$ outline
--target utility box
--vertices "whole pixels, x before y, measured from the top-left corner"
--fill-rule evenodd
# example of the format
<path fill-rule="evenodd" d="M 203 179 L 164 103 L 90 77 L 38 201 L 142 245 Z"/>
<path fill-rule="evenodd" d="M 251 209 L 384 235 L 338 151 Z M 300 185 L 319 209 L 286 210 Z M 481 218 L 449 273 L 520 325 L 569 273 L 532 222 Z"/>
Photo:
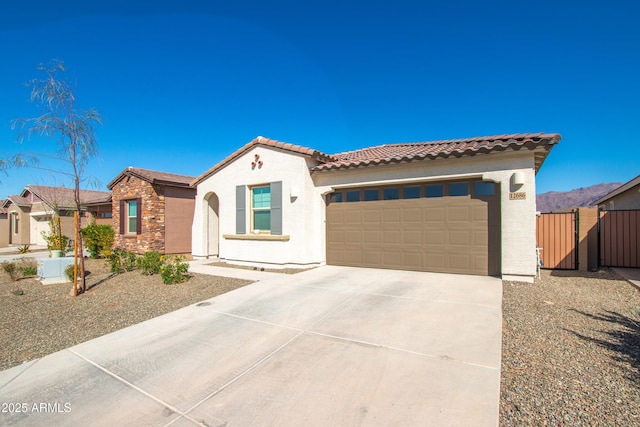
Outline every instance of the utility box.
<path fill-rule="evenodd" d="M 73 265 L 74 257 L 66 257 L 62 258 L 39 259 L 38 264 L 37 273 L 42 283 L 46 284 L 66 282 L 68 280 L 64 272 L 69 265 Z"/>

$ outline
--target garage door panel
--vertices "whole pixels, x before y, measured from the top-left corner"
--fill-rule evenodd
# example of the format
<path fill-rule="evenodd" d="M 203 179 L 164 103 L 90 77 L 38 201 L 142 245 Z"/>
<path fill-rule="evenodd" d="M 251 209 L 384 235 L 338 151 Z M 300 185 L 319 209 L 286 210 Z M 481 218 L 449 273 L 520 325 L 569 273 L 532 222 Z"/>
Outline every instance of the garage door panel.
<path fill-rule="evenodd" d="M 448 208 L 446 212 L 447 216 L 447 222 L 463 222 L 468 223 L 471 219 L 471 211 L 470 207 L 464 206 L 453 206 Z"/>
<path fill-rule="evenodd" d="M 474 274 L 498 274 L 500 269 L 499 256 L 499 191 L 495 198 L 487 200 L 484 196 L 482 200 L 469 197 L 448 197 L 368 201 L 348 203 L 332 203 L 327 206 L 327 263 L 331 264 L 426 271 Z M 492 249 L 493 255 L 489 256 L 489 245 Z"/>

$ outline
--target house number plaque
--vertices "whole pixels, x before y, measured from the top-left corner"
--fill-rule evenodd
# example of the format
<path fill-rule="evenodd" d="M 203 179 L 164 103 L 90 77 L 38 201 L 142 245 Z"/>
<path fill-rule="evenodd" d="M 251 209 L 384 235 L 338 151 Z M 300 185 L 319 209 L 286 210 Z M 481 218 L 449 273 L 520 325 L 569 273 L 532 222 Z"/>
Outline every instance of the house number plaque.
<path fill-rule="evenodd" d="M 512 200 L 525 200 L 526 198 L 526 192 L 512 192 L 510 193 L 509 194 L 509 199 Z"/>

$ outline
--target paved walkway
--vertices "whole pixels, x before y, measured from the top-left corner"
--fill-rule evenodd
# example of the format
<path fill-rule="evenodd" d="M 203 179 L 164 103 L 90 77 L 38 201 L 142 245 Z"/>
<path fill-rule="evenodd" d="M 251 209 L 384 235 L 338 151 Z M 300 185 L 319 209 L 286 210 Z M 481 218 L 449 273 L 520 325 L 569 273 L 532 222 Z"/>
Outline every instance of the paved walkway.
<path fill-rule="evenodd" d="M 623 277 L 638 289 L 640 290 L 640 268 L 627 268 L 613 267 L 612 269 L 618 274 Z"/>
<path fill-rule="evenodd" d="M 222 267 L 207 265 L 216 261 L 211 259 L 199 260 L 189 261 L 190 266 L 188 271 L 196 273 L 249 280 L 258 281 L 282 276 L 285 273 L 277 273 L 254 270 L 242 269 L 230 267 Z"/>
<path fill-rule="evenodd" d="M 501 280 L 491 277 L 469 276 L 325 266 L 294 275 L 279 274 L 217 297 L 0 372 L 0 402 L 8 404 L 0 416 L 0 425 L 114 426 L 118 425 L 179 426 L 466 426 L 498 426 L 501 354 Z"/>

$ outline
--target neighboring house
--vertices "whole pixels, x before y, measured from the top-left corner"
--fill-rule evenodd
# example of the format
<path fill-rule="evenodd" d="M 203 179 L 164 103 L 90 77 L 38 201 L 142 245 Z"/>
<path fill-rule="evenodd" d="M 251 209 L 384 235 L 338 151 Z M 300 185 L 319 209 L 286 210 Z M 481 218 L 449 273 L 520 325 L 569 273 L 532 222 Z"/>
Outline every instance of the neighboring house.
<path fill-rule="evenodd" d="M 247 144 L 190 183 L 197 191 L 193 230 L 192 255 L 197 258 L 216 256 L 240 264 L 287 266 L 306 266 L 324 264 L 489 275 L 499 275 L 506 279 L 532 281 L 536 273 L 535 196 L 535 176 L 549 152 L 560 139 L 558 134 L 519 134 L 440 141 L 383 145 L 331 155 L 312 149 L 259 137 Z"/>
<path fill-rule="evenodd" d="M 42 234 L 50 231 L 49 221 L 55 211 L 61 216 L 62 233 L 72 239 L 74 233 L 73 216 L 75 209 L 74 189 L 61 187 L 27 185 L 19 195 L 9 195 L 2 205 L 7 211 L 9 222 L 9 245 L 22 245 L 26 244 L 47 245 Z M 111 193 L 102 191 L 80 190 L 80 198 L 82 202 L 82 226 L 88 224 L 92 217 L 103 215 L 111 208 Z"/>
<path fill-rule="evenodd" d="M 601 198 L 594 203 L 599 209 L 607 211 L 614 210 L 631 210 L 640 209 L 640 175 L 622 185 Z"/>
<path fill-rule="evenodd" d="M 3 207 L 5 200 L 0 200 L 0 248 L 7 247 L 9 243 L 9 227 L 8 214 L 7 209 Z"/>
<path fill-rule="evenodd" d="M 142 253 L 153 250 L 166 254 L 185 254 L 191 252 L 191 236 L 196 190 L 188 185 L 195 177 L 144 169 L 128 167 L 107 185 L 113 195 L 112 203 L 113 225 L 116 233 L 114 246 L 121 249 Z"/>

